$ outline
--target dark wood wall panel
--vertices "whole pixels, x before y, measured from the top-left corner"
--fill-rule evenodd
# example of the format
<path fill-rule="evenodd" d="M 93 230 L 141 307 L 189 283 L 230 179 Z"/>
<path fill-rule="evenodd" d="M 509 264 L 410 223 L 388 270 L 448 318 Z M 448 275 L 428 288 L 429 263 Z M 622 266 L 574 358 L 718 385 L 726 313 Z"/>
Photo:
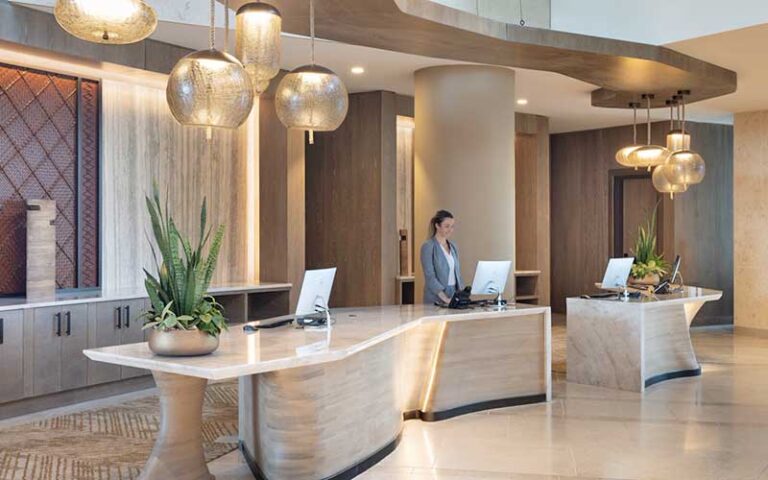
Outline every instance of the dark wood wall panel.
<path fill-rule="evenodd" d="M 394 184 L 389 195 L 384 195 L 383 186 L 395 165 L 395 94 L 387 92 L 369 92 L 349 95 L 349 112 L 343 124 L 335 132 L 315 133 L 315 144 L 306 146 L 306 269 L 336 266 L 338 270 L 331 300 L 333 306 L 363 306 L 394 302 L 393 298 L 382 297 L 394 295 L 393 291 L 398 257 L 384 253 L 397 250 Z M 382 235 L 383 229 L 391 228 L 391 235 Z M 392 225 L 382 225 L 390 216 Z M 392 237 L 391 246 L 382 239 Z M 388 288 L 381 282 L 391 282 L 392 287 Z M 391 215 L 384 211 L 391 207 Z"/>
<path fill-rule="evenodd" d="M 0 210 L 0 262 L 4 267 L 4 275 L 0 275 L 0 294 L 20 294 L 24 292 L 26 279 L 26 201 L 34 199 L 56 200 L 56 283 L 58 288 L 73 288 L 98 285 L 98 82 L 81 82 L 78 78 L 7 65 L 0 65 Z M 88 204 L 81 207 L 81 195 L 87 190 Z M 88 264 L 81 279 L 79 270 L 83 259 Z M 86 226 L 85 244 L 81 244 L 81 226 Z M 84 184 L 80 186 L 80 170 L 87 173 Z"/>
<path fill-rule="evenodd" d="M 632 127 L 611 128 L 551 135 L 551 237 L 552 269 L 551 300 L 554 311 L 565 312 L 565 298 L 594 290 L 593 283 L 601 279 L 610 253 L 610 171 L 620 169 L 614 158 L 616 150 L 632 140 Z M 665 252 L 669 258 L 679 253 L 683 259 L 682 270 L 687 284 L 716 288 L 724 291 L 723 300 L 706 305 L 697 318 L 698 323 L 732 322 L 733 308 L 732 181 L 733 149 L 732 145 L 733 131 L 729 125 L 701 124 L 692 122 L 687 124 L 692 136 L 692 147 L 703 155 L 707 164 L 707 174 L 703 183 L 674 199 L 674 251 Z M 663 145 L 669 122 L 659 122 L 652 125 L 652 141 Z"/>

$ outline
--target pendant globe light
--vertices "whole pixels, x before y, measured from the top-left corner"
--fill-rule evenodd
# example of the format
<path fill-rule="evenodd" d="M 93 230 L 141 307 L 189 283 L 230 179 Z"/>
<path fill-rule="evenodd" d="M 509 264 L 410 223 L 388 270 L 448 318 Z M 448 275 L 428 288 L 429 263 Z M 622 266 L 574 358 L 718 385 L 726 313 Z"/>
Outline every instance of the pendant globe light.
<path fill-rule="evenodd" d="M 182 58 L 174 67 L 169 77 L 166 90 L 167 101 L 173 115 L 182 125 L 206 127 L 207 138 L 211 139 L 211 127 L 235 128 L 243 124 L 251 112 L 254 97 L 252 85 L 248 74 L 239 61 L 233 56 L 215 49 L 215 31 L 214 24 L 215 0 L 211 0 L 210 21 L 209 49 L 194 52 Z"/>
<path fill-rule="evenodd" d="M 678 122 L 680 119 L 680 109 L 679 102 L 681 96 L 676 95 L 666 103 L 670 106 L 670 130 L 666 137 L 666 144 L 667 148 L 671 153 L 680 150 L 685 150 L 690 148 L 690 135 L 681 129 L 676 129 L 674 124 L 673 111 L 675 108 L 677 111 Z"/>
<path fill-rule="evenodd" d="M 647 141 L 646 145 L 632 151 L 628 156 L 628 161 L 633 165 L 637 167 L 646 167 L 649 171 L 654 167 L 663 164 L 669 156 L 669 152 L 665 147 L 651 144 L 651 132 L 650 109 L 652 94 L 645 94 L 641 97 L 647 101 Z"/>
<path fill-rule="evenodd" d="M 259 1 L 245 4 L 238 9 L 236 15 L 236 34 L 235 53 L 249 74 L 257 97 L 268 88 L 270 80 L 278 74 L 280 69 L 280 53 L 282 17 L 275 7 Z"/>
<path fill-rule="evenodd" d="M 154 9 L 141 0 L 57 0 L 54 7 L 54 16 L 60 26 L 66 31 L 72 35 L 83 40 L 96 43 L 117 45 L 134 43 L 146 39 L 157 27 L 157 17 Z"/>
<path fill-rule="evenodd" d="M 627 167 L 633 167 L 637 170 L 637 166 L 630 163 L 628 156 L 635 150 L 643 146 L 637 143 L 637 108 L 641 104 L 634 102 L 628 104 L 633 110 L 633 143 L 618 150 L 615 156 L 617 162 L 621 165 Z"/>
<path fill-rule="evenodd" d="M 688 187 L 686 185 L 673 183 L 667 179 L 667 169 L 670 165 L 667 162 L 654 168 L 652 176 L 652 182 L 656 190 L 661 193 L 669 193 L 671 199 L 674 199 L 674 193 L 682 193 L 686 191 Z"/>
<path fill-rule="evenodd" d="M 664 171 L 665 178 L 671 183 L 687 186 L 700 183 L 704 178 L 706 169 L 704 159 L 697 153 L 689 148 L 685 148 L 672 153 L 667 161 Z M 682 117 L 681 126 L 682 134 L 686 136 L 685 125 L 685 102 L 683 97 L 681 102 L 682 108 Z M 679 92 L 682 94 L 689 92 Z"/>
<path fill-rule="evenodd" d="M 282 78 L 278 86 L 275 98 L 277 116 L 285 127 L 309 130 L 309 144 L 314 143 L 314 131 L 332 131 L 337 129 L 341 124 L 346 116 L 348 108 L 348 94 L 346 88 L 341 80 L 335 73 L 328 69 L 315 64 L 314 43 L 315 38 L 314 29 L 314 1 L 310 0 L 311 64 L 296 68 Z"/>

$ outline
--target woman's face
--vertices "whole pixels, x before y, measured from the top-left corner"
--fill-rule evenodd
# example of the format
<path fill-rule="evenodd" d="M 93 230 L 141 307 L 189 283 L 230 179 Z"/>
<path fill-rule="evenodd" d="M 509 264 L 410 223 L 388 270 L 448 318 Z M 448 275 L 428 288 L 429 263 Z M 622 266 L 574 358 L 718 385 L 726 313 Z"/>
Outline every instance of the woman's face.
<path fill-rule="evenodd" d="M 449 238 L 452 234 L 454 230 L 455 226 L 455 220 L 452 218 L 445 218 L 441 223 L 436 225 L 436 233 L 441 236 L 445 238 Z"/>

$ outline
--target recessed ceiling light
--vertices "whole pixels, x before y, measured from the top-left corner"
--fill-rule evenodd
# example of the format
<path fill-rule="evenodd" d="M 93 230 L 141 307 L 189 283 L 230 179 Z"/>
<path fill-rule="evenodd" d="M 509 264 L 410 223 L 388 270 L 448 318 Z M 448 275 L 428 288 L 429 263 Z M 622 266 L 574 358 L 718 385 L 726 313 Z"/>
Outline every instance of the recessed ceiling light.
<path fill-rule="evenodd" d="M 528 104 L 528 100 L 524 98 L 519 98 L 521 99 L 517 99 L 517 104 L 520 105 L 526 105 Z"/>
<path fill-rule="evenodd" d="M 350 69 L 352 74 L 357 74 L 355 75 L 363 74 L 365 71 L 364 67 L 360 66 L 355 66 Z"/>

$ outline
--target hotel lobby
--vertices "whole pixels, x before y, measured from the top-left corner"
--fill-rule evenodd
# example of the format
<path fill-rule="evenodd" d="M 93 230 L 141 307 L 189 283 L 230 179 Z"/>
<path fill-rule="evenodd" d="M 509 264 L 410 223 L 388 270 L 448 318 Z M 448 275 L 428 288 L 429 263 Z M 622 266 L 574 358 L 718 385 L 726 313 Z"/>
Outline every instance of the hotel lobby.
<path fill-rule="evenodd" d="M 0 480 L 555 480 L 768 480 L 768 249 L 762 246 L 768 229 L 768 62 L 768 4 L 761 0 L 639 0 L 0 0 Z"/>

